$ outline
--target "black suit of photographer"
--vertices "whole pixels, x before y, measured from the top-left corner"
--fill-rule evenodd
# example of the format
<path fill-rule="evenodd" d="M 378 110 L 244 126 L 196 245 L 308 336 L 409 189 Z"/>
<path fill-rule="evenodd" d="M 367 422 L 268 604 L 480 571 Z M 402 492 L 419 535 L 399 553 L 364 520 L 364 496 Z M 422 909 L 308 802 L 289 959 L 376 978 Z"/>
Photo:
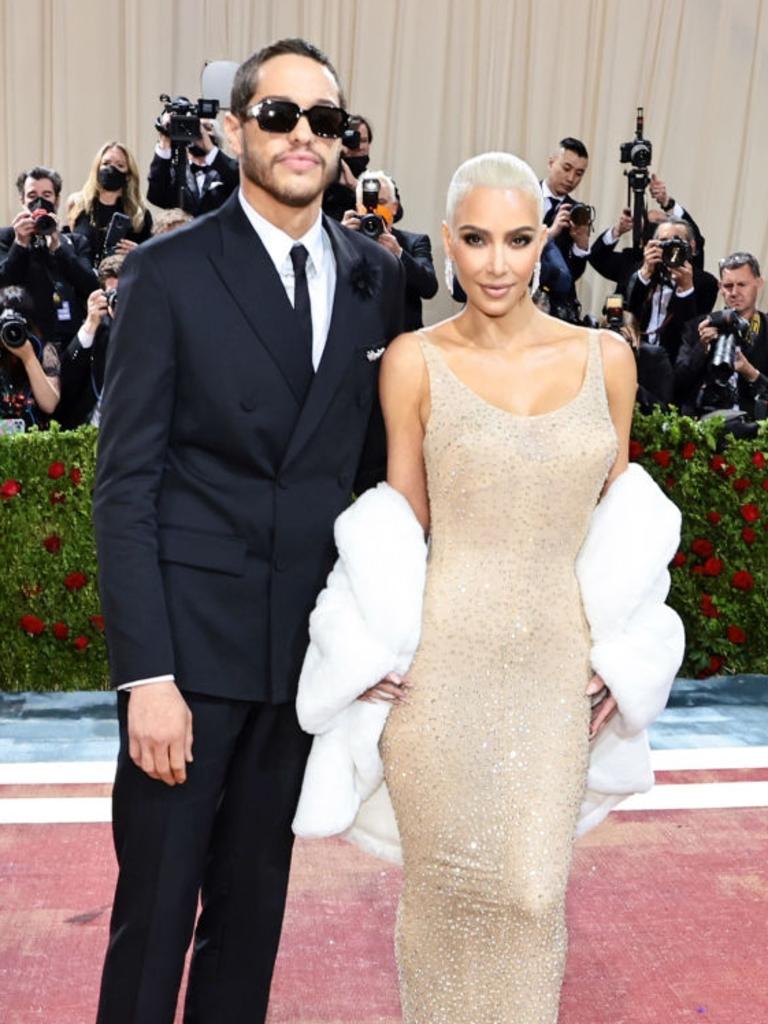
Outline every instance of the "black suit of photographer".
<path fill-rule="evenodd" d="M 105 317 L 96 332 L 89 348 L 84 348 L 76 334 L 61 356 L 61 399 L 54 418 L 66 429 L 72 429 L 89 422 L 103 388 L 111 321 Z"/>
<path fill-rule="evenodd" d="M 67 344 L 85 315 L 85 302 L 97 283 L 91 264 L 91 251 L 87 240 L 80 235 L 61 232 L 59 249 L 52 253 L 41 236 L 35 239 L 35 244 L 25 247 L 16 243 L 14 228 L 0 228 L 0 287 L 19 284 L 28 291 L 34 304 L 35 318 L 45 341 L 52 341 L 60 348 Z"/>
<path fill-rule="evenodd" d="M 681 346 L 675 365 L 675 395 L 677 404 L 685 415 L 699 415 L 703 410 L 699 406 L 699 397 L 702 387 L 707 381 L 708 366 L 711 350 L 701 343 L 698 331 L 699 324 L 706 318 L 703 314 L 688 322 L 684 327 Z M 750 363 L 763 375 L 768 375 L 768 315 L 759 311 L 760 328 L 756 336 L 746 345 L 740 346 Z M 737 378 L 737 394 L 739 407 L 750 419 L 754 418 L 754 406 L 757 393 L 765 390 L 763 382 L 753 385 L 738 373 Z"/>
<path fill-rule="evenodd" d="M 228 156 L 219 149 L 212 163 L 204 166 L 189 162 L 186 167 L 186 179 L 183 191 L 181 208 L 194 217 L 199 216 L 219 208 L 239 185 L 239 169 L 237 161 Z M 161 156 L 156 152 L 149 168 L 147 197 L 150 202 L 163 209 L 173 209 L 179 206 L 179 199 L 175 168 L 170 158 Z"/>
<path fill-rule="evenodd" d="M 673 291 L 668 303 L 664 320 L 658 331 L 658 340 L 669 356 L 670 362 L 674 365 L 681 343 L 683 328 L 690 319 L 708 314 L 714 306 L 718 293 L 717 279 L 709 273 L 693 268 L 693 290 L 685 296 L 679 296 L 672 282 Z M 658 271 L 646 285 L 636 270 L 630 278 L 627 287 L 626 308 L 637 317 L 642 333 L 646 333 L 654 311 L 654 305 L 660 298 L 663 283 Z"/>
<path fill-rule="evenodd" d="M 433 261 L 429 235 L 410 232 L 393 228 L 392 233 L 403 250 L 400 259 L 405 271 L 405 301 L 403 327 L 404 331 L 412 331 L 423 327 L 422 300 L 431 298 L 437 293 L 438 284 Z"/>
<path fill-rule="evenodd" d="M 571 274 L 572 282 L 568 297 L 575 300 L 576 296 L 575 284 L 583 274 L 587 264 L 587 257 L 579 255 L 574 252 L 574 242 L 568 230 L 563 230 L 546 244 L 557 246 Z M 578 200 L 569 195 L 565 195 L 550 203 L 549 208 L 543 218 L 543 222 L 548 228 L 552 226 L 556 215 L 561 206 L 577 204 Z"/>

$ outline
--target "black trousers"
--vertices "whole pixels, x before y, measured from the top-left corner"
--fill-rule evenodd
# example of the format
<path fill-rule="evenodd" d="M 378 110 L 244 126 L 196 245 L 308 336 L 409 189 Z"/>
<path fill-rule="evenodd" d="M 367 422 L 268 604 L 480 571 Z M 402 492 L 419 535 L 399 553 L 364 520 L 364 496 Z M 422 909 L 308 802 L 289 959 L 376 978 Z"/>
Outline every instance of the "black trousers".
<path fill-rule="evenodd" d="M 297 725 L 294 704 L 273 705 L 184 694 L 193 714 L 193 759 L 185 785 L 170 787 L 145 775 L 128 757 L 126 694 L 118 694 L 120 748 L 113 798 L 113 831 L 119 871 L 96 1024 L 173 1024 L 186 953 L 194 932 L 194 943 L 184 1015 L 184 1024 L 259 1024 L 265 1017 L 283 916 L 293 840 L 291 825 L 311 740 Z M 195 928 L 199 898 L 202 910 Z"/>

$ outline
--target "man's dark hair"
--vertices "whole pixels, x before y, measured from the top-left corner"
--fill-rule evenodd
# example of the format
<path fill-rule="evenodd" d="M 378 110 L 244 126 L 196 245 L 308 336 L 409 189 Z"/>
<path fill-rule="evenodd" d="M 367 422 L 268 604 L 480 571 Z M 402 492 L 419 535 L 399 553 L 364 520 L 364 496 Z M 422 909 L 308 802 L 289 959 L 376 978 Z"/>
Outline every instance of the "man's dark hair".
<path fill-rule="evenodd" d="M 348 127 L 354 129 L 359 129 L 361 124 L 365 124 L 368 132 L 368 140 L 371 144 L 373 140 L 373 131 L 371 123 L 367 118 L 359 114 L 353 114 L 349 116 Z"/>
<path fill-rule="evenodd" d="M 695 252 L 696 246 L 696 241 L 695 234 L 691 226 L 685 219 L 670 217 L 656 224 L 653 238 L 657 237 L 659 228 L 665 225 L 672 225 L 678 229 L 678 234 L 683 234 Z"/>
<path fill-rule="evenodd" d="M 232 86 L 230 105 L 230 111 L 241 120 L 245 119 L 251 98 L 256 91 L 258 76 L 262 65 L 275 57 L 292 54 L 312 59 L 329 70 L 336 82 L 339 93 L 339 101 L 341 108 L 346 105 L 338 74 L 329 59 L 319 48 L 301 38 L 288 38 L 272 43 L 249 57 L 238 68 Z"/>
<path fill-rule="evenodd" d="M 742 251 L 738 251 L 719 261 L 719 275 L 722 280 L 723 270 L 734 270 L 744 266 L 749 266 L 754 276 L 761 277 L 760 265 L 755 256 L 750 253 Z"/>
<path fill-rule="evenodd" d="M 16 179 L 16 186 L 19 194 L 23 199 L 25 181 L 29 178 L 36 180 L 42 180 L 46 179 L 50 180 L 53 186 L 56 197 L 60 196 L 62 188 L 62 179 L 60 174 L 53 169 L 42 166 L 34 166 L 33 168 L 21 172 Z"/>
<path fill-rule="evenodd" d="M 560 140 L 559 145 L 560 148 L 573 152 L 578 156 L 585 159 L 590 158 L 586 147 L 583 142 L 573 137 L 566 137 Z"/>

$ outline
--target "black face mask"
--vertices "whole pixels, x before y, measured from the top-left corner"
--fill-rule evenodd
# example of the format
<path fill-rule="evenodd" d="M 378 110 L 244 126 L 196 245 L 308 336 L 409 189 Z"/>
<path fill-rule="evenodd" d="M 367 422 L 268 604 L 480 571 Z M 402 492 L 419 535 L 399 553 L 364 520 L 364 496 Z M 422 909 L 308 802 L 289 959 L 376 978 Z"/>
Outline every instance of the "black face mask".
<path fill-rule="evenodd" d="M 98 173 L 98 184 L 106 191 L 119 191 L 124 187 L 127 181 L 128 174 L 111 165 L 106 165 L 101 167 Z"/>
<path fill-rule="evenodd" d="M 42 197 L 37 197 L 26 205 L 30 213 L 37 209 L 43 209 L 52 214 L 55 212 L 55 208 L 54 203 Z"/>
<path fill-rule="evenodd" d="M 367 168 L 369 164 L 369 155 L 364 155 L 362 156 L 344 156 L 343 158 L 354 177 L 358 178 Z"/>
<path fill-rule="evenodd" d="M 203 146 L 193 143 L 188 146 L 188 153 L 197 157 L 205 157 L 207 153 Z"/>

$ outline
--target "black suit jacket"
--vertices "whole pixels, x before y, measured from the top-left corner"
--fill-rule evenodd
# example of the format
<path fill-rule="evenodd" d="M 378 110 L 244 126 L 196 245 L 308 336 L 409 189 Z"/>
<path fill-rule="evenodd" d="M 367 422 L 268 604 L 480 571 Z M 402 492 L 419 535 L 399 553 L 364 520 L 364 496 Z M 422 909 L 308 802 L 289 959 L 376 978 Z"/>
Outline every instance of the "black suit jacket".
<path fill-rule="evenodd" d="M 431 299 L 437 292 L 438 284 L 432 256 L 430 239 L 428 235 L 415 233 L 393 228 L 392 232 L 403 250 L 401 260 L 405 273 L 405 310 L 403 327 L 404 331 L 412 331 L 423 327 L 422 306 L 422 299 Z"/>
<path fill-rule="evenodd" d="M 202 183 L 202 189 L 198 187 L 198 177 L 188 165 L 182 204 L 182 208 L 193 216 L 199 216 L 219 208 L 239 185 L 239 163 L 219 150 L 215 158 L 206 170 Z M 148 179 L 147 200 L 160 208 L 170 209 L 178 207 L 178 191 L 175 179 L 175 170 L 170 159 L 161 157 L 155 154 L 150 165 Z"/>
<path fill-rule="evenodd" d="M 110 325 L 101 323 L 89 348 L 83 348 L 76 334 L 62 354 L 60 375 L 61 385 L 61 398 L 53 417 L 66 429 L 73 429 L 88 422 L 104 385 L 105 367 L 111 329 Z"/>
<path fill-rule="evenodd" d="M 682 342 L 675 365 L 675 398 L 682 412 L 687 415 L 696 415 L 699 411 L 697 404 L 699 393 L 706 380 L 709 354 L 699 340 L 698 326 L 705 317 L 701 315 L 691 320 L 684 326 Z M 768 375 L 768 316 L 760 311 L 760 330 L 750 346 L 744 348 L 744 354 L 752 365 L 764 375 Z M 738 381 L 738 391 L 739 407 L 752 418 L 754 411 L 755 389 L 739 374 Z"/>
<path fill-rule="evenodd" d="M 293 699 L 308 638 L 308 615 L 335 557 L 332 523 L 349 502 L 352 491 L 385 475 L 385 456 L 376 394 L 379 362 L 372 358 L 400 331 L 403 279 L 401 264 L 375 243 L 324 218 L 336 259 L 337 283 L 330 330 L 322 360 L 303 405 L 293 355 L 300 352 L 300 327 L 274 266 L 234 194 L 220 210 L 141 247 L 126 263 L 108 356 L 94 503 L 101 590 L 113 683 L 172 673 L 181 689 L 231 698 L 283 702 Z M 354 483 L 361 464 L 366 476 Z"/>
<path fill-rule="evenodd" d="M 88 241 L 83 236 L 62 232 L 60 248 L 54 253 L 43 247 L 24 247 L 16 244 L 14 228 L 0 228 L 0 286 L 17 285 L 24 287 L 30 294 L 34 307 L 36 322 L 46 341 L 57 342 L 60 346 L 68 342 L 84 319 L 86 298 L 99 285 L 91 264 L 91 253 Z M 58 319 L 57 308 L 66 308 L 55 302 L 55 296 L 68 305 L 70 316 L 64 320 Z"/>
<path fill-rule="evenodd" d="M 574 254 L 574 244 L 569 232 L 564 230 L 548 243 L 556 245 L 561 252 L 571 274 L 574 284 L 583 274 L 587 264 L 587 258 Z M 550 207 L 543 219 L 545 226 L 550 227 L 554 219 L 556 211 L 550 203 Z M 567 195 L 558 200 L 558 210 L 562 203 L 573 204 L 579 201 Z M 571 296 L 575 298 L 575 286 L 571 291 Z"/>
<path fill-rule="evenodd" d="M 716 301 L 718 293 L 718 283 L 716 278 L 707 272 L 693 269 L 693 292 L 689 295 L 681 298 L 674 291 L 668 305 L 665 319 L 660 331 L 659 340 L 674 366 L 681 344 L 683 328 L 691 318 L 705 315 L 711 311 Z M 637 317 L 642 331 L 646 332 L 653 310 L 653 304 L 658 294 L 657 287 L 653 280 L 646 286 L 640 278 L 637 271 L 630 277 L 627 287 L 626 307 Z"/>

